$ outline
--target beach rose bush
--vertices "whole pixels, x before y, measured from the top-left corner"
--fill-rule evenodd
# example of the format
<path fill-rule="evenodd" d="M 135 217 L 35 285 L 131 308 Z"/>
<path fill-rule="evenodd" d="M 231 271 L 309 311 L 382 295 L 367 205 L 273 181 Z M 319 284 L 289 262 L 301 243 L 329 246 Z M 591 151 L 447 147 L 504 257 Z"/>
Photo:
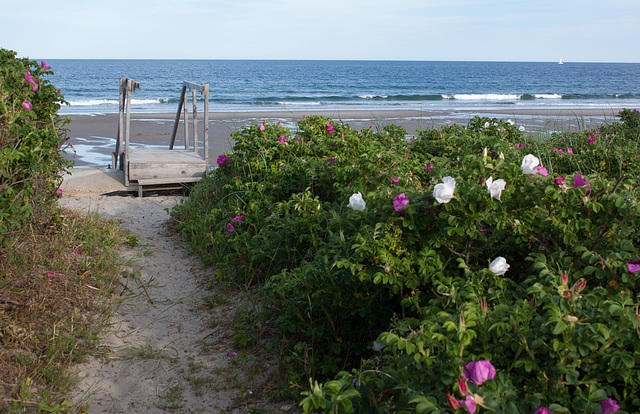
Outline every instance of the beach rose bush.
<path fill-rule="evenodd" d="M 555 151 L 533 141 L 515 126 L 498 119 L 476 118 L 466 127 L 456 125 L 422 131 L 410 140 L 400 128 L 353 130 L 347 125 L 319 117 L 306 117 L 293 132 L 276 125 L 254 125 L 234 134 L 236 144 L 225 167 L 217 170 L 196 187 L 187 201 L 171 212 L 181 230 L 191 241 L 192 249 L 215 266 L 226 265 L 235 279 L 260 284 L 265 306 L 281 335 L 278 340 L 288 380 L 297 387 L 310 387 L 301 402 L 305 412 L 442 412 L 454 410 L 482 412 L 532 413 L 544 409 L 554 413 L 601 412 L 603 401 L 615 401 L 621 412 L 638 412 L 640 339 L 638 335 L 637 299 L 640 293 L 634 265 L 640 262 L 638 247 L 640 222 L 637 179 L 628 174 L 609 175 L 586 167 L 591 161 L 579 145 L 571 144 L 573 153 Z M 573 170 L 548 156 L 571 155 L 585 161 Z M 246 219 L 229 234 L 225 225 L 238 215 Z M 367 207 L 356 212 L 350 198 L 360 194 Z M 543 159 L 547 176 L 537 169 Z M 278 142 L 282 133 L 289 145 Z"/>
<path fill-rule="evenodd" d="M 640 138 L 640 128 L 638 124 L 640 120 L 640 114 L 637 109 L 624 109 L 618 113 L 620 121 L 608 124 L 585 126 L 584 130 L 577 132 L 553 132 L 544 141 L 543 145 L 536 144 L 532 140 L 531 145 L 540 147 L 541 155 L 550 174 L 564 175 L 587 171 L 598 171 L 601 176 L 615 180 L 623 174 L 628 177 L 639 177 L 639 172 L 636 167 L 640 161 L 640 156 L 637 151 L 637 143 Z"/>
<path fill-rule="evenodd" d="M 64 172 L 71 164 L 62 157 L 62 150 L 67 140 L 65 126 L 69 122 L 68 118 L 58 115 L 57 111 L 64 102 L 62 95 L 46 78 L 53 73 L 47 64 L 17 57 L 16 52 L 0 48 L 0 244 L 4 243 L 17 231 L 34 220 L 47 220 L 53 207 Z"/>

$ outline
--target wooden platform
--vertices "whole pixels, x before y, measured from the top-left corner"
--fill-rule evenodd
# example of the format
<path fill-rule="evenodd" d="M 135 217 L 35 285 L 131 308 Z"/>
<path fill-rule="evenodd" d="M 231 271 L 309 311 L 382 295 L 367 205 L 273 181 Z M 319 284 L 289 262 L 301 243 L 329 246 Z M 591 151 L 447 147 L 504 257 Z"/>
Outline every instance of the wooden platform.
<path fill-rule="evenodd" d="M 134 181 L 156 179 L 174 179 L 178 180 L 182 178 L 203 177 L 207 166 L 207 161 L 191 150 L 136 150 L 130 152 L 128 160 L 128 175 L 130 181 Z"/>
<path fill-rule="evenodd" d="M 192 183 L 200 180 L 205 174 L 207 167 L 207 162 L 196 153 L 190 150 L 136 150 L 130 152 L 128 163 L 128 174 L 129 180 L 138 184 L 138 194 L 142 198 L 144 189 L 177 188 L 187 183 Z"/>

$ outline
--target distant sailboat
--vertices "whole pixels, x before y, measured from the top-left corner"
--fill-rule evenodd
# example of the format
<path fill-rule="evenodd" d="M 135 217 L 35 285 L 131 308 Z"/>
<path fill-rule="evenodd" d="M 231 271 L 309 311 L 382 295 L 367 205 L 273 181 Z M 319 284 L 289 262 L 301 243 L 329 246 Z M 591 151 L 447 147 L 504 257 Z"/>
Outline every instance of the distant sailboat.
<path fill-rule="evenodd" d="M 560 65 L 564 64 L 563 63 L 563 61 L 562 57 L 561 57 L 558 63 Z"/>

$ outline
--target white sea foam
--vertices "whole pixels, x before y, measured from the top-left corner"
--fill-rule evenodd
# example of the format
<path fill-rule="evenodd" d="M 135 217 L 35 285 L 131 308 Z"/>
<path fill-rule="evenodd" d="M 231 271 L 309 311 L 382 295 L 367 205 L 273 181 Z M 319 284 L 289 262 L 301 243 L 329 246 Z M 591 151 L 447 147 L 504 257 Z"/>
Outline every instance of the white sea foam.
<path fill-rule="evenodd" d="M 277 103 L 280 105 L 285 105 L 294 106 L 292 105 L 299 106 L 314 106 L 323 104 L 320 102 L 293 102 L 281 101 Z"/>
<path fill-rule="evenodd" d="M 499 100 L 516 100 L 520 99 L 521 95 L 515 94 L 454 94 L 452 95 L 443 95 L 443 99 L 468 100 L 490 100 L 494 101 Z"/>
<path fill-rule="evenodd" d="M 381 98 L 385 99 L 389 97 L 386 95 L 379 95 L 371 94 L 367 94 L 365 95 L 359 95 L 359 98 L 366 99 L 370 99 Z"/>
<path fill-rule="evenodd" d="M 85 106 L 108 105 L 116 105 L 119 103 L 118 100 L 100 99 L 91 99 L 87 100 L 77 100 L 79 101 L 72 100 L 68 101 L 71 106 Z"/>
<path fill-rule="evenodd" d="M 87 100 L 70 100 L 69 102 L 70 106 L 89 106 L 112 105 L 118 105 L 120 101 L 112 99 L 89 99 Z M 161 103 L 161 100 L 157 99 L 132 99 L 130 104 L 134 105 L 155 104 Z"/>
<path fill-rule="evenodd" d="M 539 99 L 562 99 L 562 95 L 560 94 L 533 94 L 534 98 Z"/>

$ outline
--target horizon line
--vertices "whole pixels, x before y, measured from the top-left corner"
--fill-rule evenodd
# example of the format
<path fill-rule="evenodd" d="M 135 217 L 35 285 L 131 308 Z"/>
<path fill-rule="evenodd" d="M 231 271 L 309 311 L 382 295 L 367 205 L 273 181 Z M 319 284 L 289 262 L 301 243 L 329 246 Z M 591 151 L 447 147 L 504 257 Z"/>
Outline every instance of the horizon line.
<path fill-rule="evenodd" d="M 36 59 L 57 60 L 114 60 L 151 61 L 155 60 L 159 61 L 163 60 L 186 61 L 291 61 L 326 62 L 444 62 L 467 63 L 551 63 L 558 64 L 558 60 L 456 60 L 441 60 L 435 59 L 431 60 L 415 59 L 321 59 L 299 58 L 59 58 L 49 57 L 47 58 L 38 58 Z M 622 61 L 569 61 L 563 60 L 563 64 L 582 63 L 624 64 L 639 64 L 640 62 Z M 28 59 L 35 59 L 27 56 Z"/>

